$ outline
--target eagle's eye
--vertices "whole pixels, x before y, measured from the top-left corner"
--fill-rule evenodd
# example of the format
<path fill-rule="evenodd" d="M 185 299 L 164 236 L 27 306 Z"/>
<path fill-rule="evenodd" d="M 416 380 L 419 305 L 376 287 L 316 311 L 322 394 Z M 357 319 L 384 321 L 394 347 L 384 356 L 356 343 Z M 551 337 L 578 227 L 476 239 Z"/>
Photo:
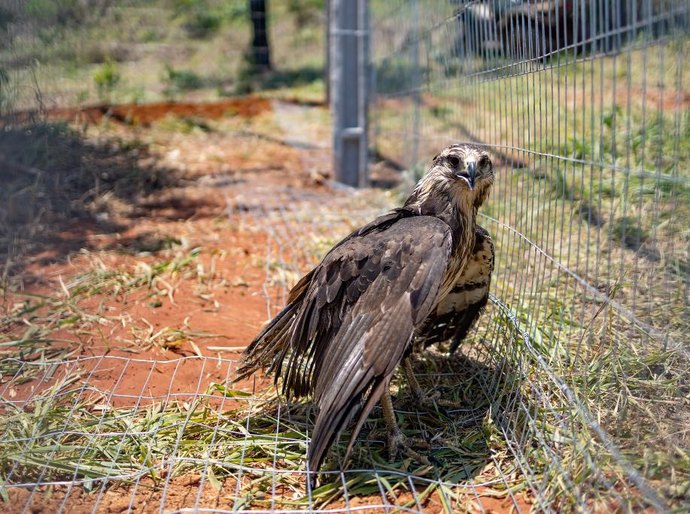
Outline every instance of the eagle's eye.
<path fill-rule="evenodd" d="M 460 160 L 457 156 L 453 155 L 452 155 L 447 158 L 449 163 L 451 166 L 452 167 L 456 169 L 458 168 L 460 164 Z"/>
<path fill-rule="evenodd" d="M 480 169 L 484 169 L 488 167 L 490 163 L 488 156 L 484 155 L 482 155 L 478 163 Z"/>

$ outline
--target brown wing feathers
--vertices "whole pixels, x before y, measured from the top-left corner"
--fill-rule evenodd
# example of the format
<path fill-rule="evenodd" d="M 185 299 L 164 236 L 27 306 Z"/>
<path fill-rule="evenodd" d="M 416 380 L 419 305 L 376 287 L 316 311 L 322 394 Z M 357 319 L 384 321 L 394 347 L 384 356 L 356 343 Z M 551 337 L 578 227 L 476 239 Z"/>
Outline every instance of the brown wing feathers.
<path fill-rule="evenodd" d="M 486 304 L 493 262 L 493 246 L 487 231 L 477 226 L 477 239 L 468 264 L 448 296 L 436 306 L 433 301 L 442 278 L 450 250 L 449 234 L 443 223 L 434 218 L 422 217 L 407 219 L 402 216 L 397 226 L 386 219 L 383 229 L 362 231 L 364 235 L 354 234 L 331 251 L 320 264 L 294 287 L 289 296 L 290 303 L 265 327 L 246 352 L 245 365 L 238 371 L 241 378 L 261 367 L 266 367 L 283 381 L 283 394 L 299 396 L 313 394 L 318 412 L 309 452 L 310 469 L 318 470 L 325 454 L 340 430 L 359 409 L 362 399 L 366 400 L 351 438 L 351 444 L 367 416 L 379 398 L 408 347 L 413 332 L 427 345 L 453 338 L 452 352 L 456 349 Z M 424 235 L 417 244 L 411 238 L 411 233 Z"/>
<path fill-rule="evenodd" d="M 367 396 L 369 408 L 359 414 L 362 421 L 383 390 L 381 384 L 387 384 L 407 349 L 414 330 L 433 308 L 444 273 L 451 248 L 450 229 L 440 219 L 423 216 L 410 216 L 403 211 L 389 214 L 350 236 L 331 251 L 317 267 L 291 293 L 292 302 L 263 330 L 247 350 L 246 364 L 239 371 L 239 377 L 248 375 L 259 367 L 268 366 L 283 383 L 283 393 L 299 396 L 312 393 L 318 412 L 309 453 L 310 469 L 318 469 L 327 448 L 351 415 L 357 411 L 363 397 Z"/>
<path fill-rule="evenodd" d="M 389 382 L 396 368 L 409 346 L 417 321 L 426 317 L 434 304 L 450 251 L 450 239 L 447 226 L 433 218 L 420 217 L 401 221 L 370 243 L 370 251 L 379 258 L 369 258 L 355 284 L 363 278 L 367 285 L 354 300 L 339 329 L 332 339 L 320 341 L 314 376 L 314 402 L 319 407 L 309 452 L 309 467 L 314 470 L 319 468 L 325 452 L 351 415 L 358 410 L 361 398 L 367 397 L 365 406 L 358 414 L 358 422 L 350 440 L 354 440 L 361 425 Z M 410 239 L 412 233 L 425 235 L 421 242 L 414 246 Z"/>
<path fill-rule="evenodd" d="M 242 365 L 238 370 L 235 382 L 245 378 L 260 369 L 267 368 L 269 372 L 275 372 L 282 363 L 289 348 L 289 344 L 293 337 L 294 323 L 305 294 L 320 267 L 317 267 L 306 275 L 293 287 L 288 296 L 287 306 L 270 322 L 262 330 L 244 352 Z M 355 231 L 335 246 L 323 260 L 321 266 L 333 252 L 353 239 L 365 236 L 371 232 L 384 230 L 390 225 L 403 218 L 414 216 L 414 213 L 405 209 L 394 209 Z M 364 265 L 366 254 L 361 248 L 350 256 L 355 258 L 342 263 L 340 271 L 342 279 L 348 281 L 357 275 L 360 267 Z M 362 283 L 358 283 L 349 290 L 349 296 L 354 296 L 355 291 L 361 288 Z M 342 303 L 341 310 L 346 309 L 346 304 Z M 276 383 L 280 375 L 276 375 Z"/>
<path fill-rule="evenodd" d="M 471 145 L 451 145 L 438 156 L 402 208 L 394 210 L 352 233 L 333 248 L 318 266 L 298 282 L 289 295 L 288 304 L 261 332 L 246 350 L 237 380 L 263 367 L 273 374 L 287 395 L 311 395 L 318 410 L 308 456 L 310 470 L 318 470 L 326 452 L 339 432 L 352 416 L 357 417 L 348 452 L 366 417 L 386 389 L 397 366 L 410 349 L 413 337 L 427 344 L 452 338 L 454 350 L 472 325 L 486 302 L 493 263 L 493 247 L 487 232 L 476 226 L 476 212 L 493 183 L 493 168 L 484 151 Z"/>

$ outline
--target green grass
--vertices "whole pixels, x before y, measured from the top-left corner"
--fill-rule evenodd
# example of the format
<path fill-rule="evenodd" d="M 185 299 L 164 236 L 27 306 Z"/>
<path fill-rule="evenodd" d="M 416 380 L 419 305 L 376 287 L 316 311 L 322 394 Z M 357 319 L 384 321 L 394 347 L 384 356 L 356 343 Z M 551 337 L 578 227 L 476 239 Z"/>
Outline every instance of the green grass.
<path fill-rule="evenodd" d="M 224 384 L 210 384 L 203 397 L 182 402 L 155 403 L 137 408 L 110 408 L 100 395 L 83 389 L 78 376 L 69 376 L 20 407 L 5 402 L 0 427 L 5 436 L 0 444 L 0 475 L 6 478 L 13 473 L 0 495 L 7 497 L 7 490 L 14 482 L 35 480 L 52 481 L 76 479 L 88 491 L 98 490 L 104 478 L 108 483 L 132 483 L 144 473 L 154 488 L 162 486 L 166 479 L 203 472 L 212 487 L 235 487 L 239 479 L 242 485 L 234 499 L 233 507 L 267 508 L 271 506 L 305 508 L 308 504 L 304 471 L 307 431 L 310 424 L 307 405 L 296 404 L 278 413 L 278 401 L 269 393 L 259 402 L 247 402 L 253 396 L 241 390 L 228 389 Z M 442 488 L 449 503 L 456 504 L 463 498 L 462 490 L 432 482 L 438 479 L 452 483 L 470 480 L 494 482 L 500 479 L 495 463 L 504 462 L 503 472 L 515 469 L 491 415 L 490 405 L 486 396 L 477 404 L 475 397 L 484 381 L 490 380 L 495 371 L 463 359 L 451 362 L 437 358 L 418 363 L 417 368 L 440 371 L 464 371 L 468 380 L 460 390 L 430 374 L 421 383 L 437 391 L 443 386 L 448 398 L 468 405 L 464 413 L 445 415 L 438 411 L 422 412 L 421 417 L 402 415 L 398 419 L 407 435 L 435 434 L 435 440 L 444 442 L 433 453 L 438 467 L 421 466 L 406 458 L 389 460 L 385 443 L 385 426 L 380 412 L 375 411 L 354 451 L 352 469 L 376 467 L 377 475 L 366 472 L 348 472 L 345 476 L 349 496 L 379 496 L 378 483 L 383 482 L 393 498 L 410 490 L 407 474 L 412 473 L 418 494 L 423 498 L 436 493 Z M 313 508 L 324 507 L 343 496 L 342 484 L 336 475 L 325 474 L 321 485 L 312 492 Z M 519 483 L 497 484 L 485 493 L 500 497 L 522 489 Z M 398 405 L 413 407 L 405 389 L 398 391 Z M 271 497 L 273 485 L 299 493 Z M 227 410 L 218 410 L 224 400 L 241 406 Z M 342 454 L 345 446 L 337 444 L 336 453 Z M 409 507 L 414 505 L 414 500 L 405 500 Z"/>
<path fill-rule="evenodd" d="M 6 403 L 0 427 L 5 436 L 0 444 L 0 475 L 13 474 L 3 494 L 17 481 L 56 481 L 76 479 L 87 491 L 98 491 L 103 482 L 127 486 L 144 478 L 144 488 L 160 489 L 167 480 L 200 473 L 212 488 L 233 490 L 233 508 L 323 508 L 342 498 L 344 491 L 339 475 L 323 474 L 321 485 L 311 492 L 311 505 L 307 496 L 304 472 L 307 431 L 311 425 L 309 405 L 298 403 L 287 406 L 270 391 L 257 401 L 250 393 L 213 382 L 202 395 L 186 400 L 116 408 L 109 407 L 100 394 L 85 388 L 79 376 L 68 376 L 18 408 Z M 423 389 L 458 404 L 460 410 L 448 412 L 418 405 L 401 379 L 393 384 L 399 424 L 407 436 L 431 439 L 434 467 L 426 467 L 400 456 L 390 459 L 385 446 L 385 425 L 378 409 L 373 412 L 354 449 L 349 469 L 375 468 L 378 472 L 347 471 L 344 476 L 349 497 L 380 497 L 379 485 L 384 483 L 389 501 L 415 509 L 415 501 L 404 496 L 410 489 L 409 474 L 420 498 L 437 498 L 450 513 L 473 497 L 468 484 L 493 484 L 482 488 L 482 495 L 503 498 L 530 489 L 521 470 L 521 458 L 530 462 L 530 480 L 544 484 L 544 500 L 565 510 L 575 508 L 561 488 L 574 482 L 587 500 L 603 508 L 612 506 L 602 481 L 584 462 L 594 458 L 607 479 L 620 489 L 626 487 L 625 476 L 617 461 L 607 459 L 600 443 L 591 437 L 575 410 L 543 373 L 535 358 L 547 358 L 552 368 L 558 370 L 569 356 L 565 348 L 554 354 L 554 335 L 544 331 L 527 342 L 517 329 L 531 320 L 513 320 L 494 308 L 483 319 L 480 334 L 500 326 L 505 355 L 522 355 L 521 370 L 492 356 L 490 348 L 479 338 L 467 342 L 461 351 L 467 355 L 451 358 L 434 354 L 424 356 L 414 364 Z M 629 354 L 592 355 L 587 374 L 577 374 L 570 383 L 577 394 L 597 388 L 600 392 L 592 407 L 611 396 L 610 406 L 621 393 L 621 366 L 634 380 L 625 380 L 629 401 L 639 401 L 642 394 L 663 398 L 674 390 L 673 379 L 657 384 L 648 375 L 668 363 L 671 353 L 641 360 Z M 657 453 L 646 474 L 663 484 L 669 465 L 681 476 L 689 470 L 687 456 L 679 446 L 670 462 L 665 453 Z M 348 436 L 346 431 L 331 453 L 324 469 L 339 469 Z M 681 480 L 663 494 L 682 501 Z M 576 423 L 571 432 L 562 430 L 564 415 Z M 609 414 L 623 419 L 631 414 L 629 410 L 613 409 Z M 519 442 L 518 455 L 507 445 L 506 437 Z M 559 468 L 554 466 L 550 446 L 557 446 Z M 275 497 L 270 493 L 276 485 L 282 493 Z M 635 496 L 626 499 L 636 506 Z"/>
<path fill-rule="evenodd" d="M 165 72 L 165 78 L 164 80 L 168 85 L 165 90 L 165 94 L 172 97 L 180 93 L 193 90 L 200 89 L 203 87 L 203 80 L 195 72 L 187 70 L 177 70 L 169 65 L 166 65 Z"/>

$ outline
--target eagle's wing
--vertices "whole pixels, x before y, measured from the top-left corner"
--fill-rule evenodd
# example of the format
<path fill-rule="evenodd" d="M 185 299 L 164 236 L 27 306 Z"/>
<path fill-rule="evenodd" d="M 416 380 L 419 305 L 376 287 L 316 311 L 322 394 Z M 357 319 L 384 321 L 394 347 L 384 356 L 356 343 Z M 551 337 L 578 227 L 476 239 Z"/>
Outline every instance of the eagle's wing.
<path fill-rule="evenodd" d="M 300 280 L 290 293 L 287 306 L 267 325 L 245 351 L 243 365 L 238 372 L 237 380 L 263 367 L 274 373 L 277 382 L 282 377 L 284 393 L 300 396 L 312 393 L 318 411 L 309 452 L 310 469 L 317 470 L 334 438 L 351 417 L 359 411 L 358 421 L 351 438 L 353 442 L 366 417 L 388 385 L 396 367 L 409 349 L 412 336 L 436 305 L 450 255 L 452 243 L 449 225 L 435 217 L 419 216 L 405 209 L 396 209 L 354 232 L 334 247 L 317 267 Z M 366 402 L 360 409 L 362 398 Z"/>
<path fill-rule="evenodd" d="M 488 302 L 488 296 L 494 264 L 494 245 L 488 232 L 477 224 L 475 242 L 473 250 L 468 262 L 449 293 L 438 305 L 425 322 L 417 337 L 427 346 L 435 343 L 452 339 L 450 353 L 454 353 Z"/>
<path fill-rule="evenodd" d="M 325 264 L 334 260 L 332 254 L 337 251 L 341 261 L 343 256 L 341 249 L 345 244 L 351 246 L 355 241 L 383 231 L 400 220 L 414 215 L 413 211 L 397 208 L 379 217 L 353 232 L 337 244 L 324 259 L 321 264 L 305 275 L 291 290 L 285 308 L 269 322 L 244 351 L 242 365 L 236 372 L 235 383 L 262 368 L 266 368 L 269 373 L 275 373 L 275 381 L 277 382 L 283 370 L 283 362 L 294 345 L 298 348 L 303 347 L 293 336 L 297 322 L 305 316 L 302 307 L 313 280 Z M 293 375 L 293 381 L 284 383 L 284 391 L 299 396 L 310 393 L 310 386 L 303 378 L 301 369 L 297 375 Z M 345 261 L 341 265 L 341 279 L 345 279 L 348 283 L 358 277 L 359 267 L 348 279 L 347 270 L 353 265 Z M 331 313 L 328 325 L 329 334 L 338 329 L 341 319 Z M 359 251 L 355 257 L 367 256 Z M 347 300 L 356 299 L 356 296 L 349 295 Z M 328 316 L 323 316 L 322 322 L 325 323 Z M 357 253 L 349 250 L 352 255 Z"/>
<path fill-rule="evenodd" d="M 283 375 L 285 388 L 299 393 L 308 390 L 312 392 L 318 411 L 308 457 L 311 470 L 319 469 L 325 453 L 340 430 L 358 410 L 358 422 L 351 438 L 353 442 L 362 423 L 388 385 L 395 369 L 409 348 L 413 333 L 435 306 L 448 262 L 452 245 L 449 227 L 437 218 L 419 216 L 399 219 L 387 228 L 352 238 L 335 248 L 314 271 L 298 314 L 291 340 L 291 354 L 285 365 L 278 368 L 278 374 Z M 359 409 L 362 398 L 366 403 Z"/>

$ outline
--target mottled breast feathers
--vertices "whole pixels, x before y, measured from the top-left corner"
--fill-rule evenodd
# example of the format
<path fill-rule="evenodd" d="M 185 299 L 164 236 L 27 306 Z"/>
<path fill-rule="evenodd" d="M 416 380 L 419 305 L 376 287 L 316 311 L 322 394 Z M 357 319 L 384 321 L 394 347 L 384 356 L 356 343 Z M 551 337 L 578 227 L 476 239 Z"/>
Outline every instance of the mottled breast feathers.
<path fill-rule="evenodd" d="M 456 350 L 469 331 L 487 303 L 494 263 L 494 245 L 488 232 L 477 224 L 475 231 L 475 243 L 469 259 L 463 270 L 459 273 L 451 290 L 438 304 L 416 335 L 415 340 L 425 346 L 448 340 L 453 340 L 450 349 L 451 354 Z"/>

